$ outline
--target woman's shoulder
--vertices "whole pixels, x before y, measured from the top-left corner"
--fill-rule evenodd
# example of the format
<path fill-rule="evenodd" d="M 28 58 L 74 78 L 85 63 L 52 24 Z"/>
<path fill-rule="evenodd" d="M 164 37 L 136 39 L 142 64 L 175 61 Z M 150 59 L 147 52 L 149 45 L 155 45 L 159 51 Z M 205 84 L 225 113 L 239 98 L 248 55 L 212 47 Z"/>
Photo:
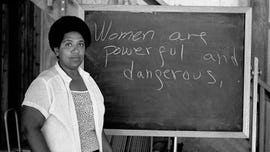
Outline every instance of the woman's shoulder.
<path fill-rule="evenodd" d="M 37 79 L 42 79 L 46 81 L 48 81 L 58 76 L 58 73 L 54 67 L 52 67 L 43 71 L 38 75 Z"/>

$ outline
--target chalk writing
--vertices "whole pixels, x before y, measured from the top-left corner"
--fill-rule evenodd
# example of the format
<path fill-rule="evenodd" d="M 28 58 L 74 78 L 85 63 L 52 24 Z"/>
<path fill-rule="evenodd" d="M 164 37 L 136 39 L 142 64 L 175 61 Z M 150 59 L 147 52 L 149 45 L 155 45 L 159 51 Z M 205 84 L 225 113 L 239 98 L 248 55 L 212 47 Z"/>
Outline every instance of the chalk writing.
<path fill-rule="evenodd" d="M 103 66 L 107 67 L 108 63 L 108 60 L 109 56 L 113 55 L 117 55 L 126 56 L 124 55 L 131 56 L 133 54 L 140 56 L 149 55 L 150 55 L 150 50 L 151 52 L 152 47 L 131 47 L 133 48 L 127 47 L 123 47 L 123 46 L 121 47 L 113 45 L 108 45 L 110 46 L 105 46 L 104 49 L 106 53 L 105 54 L 105 65 Z"/>
<path fill-rule="evenodd" d="M 129 30 L 116 32 L 111 30 L 113 26 L 113 22 L 111 21 L 107 22 L 105 20 L 99 28 L 97 23 L 94 24 L 94 41 L 101 42 L 107 41 L 112 43 L 108 43 L 103 48 L 105 54 L 104 67 L 109 69 L 110 59 L 114 57 L 118 57 L 123 58 L 128 57 L 130 64 L 125 63 L 122 68 L 122 73 L 119 73 L 120 76 L 122 74 L 124 79 L 131 81 L 149 79 L 157 82 L 156 90 L 162 90 L 164 87 L 165 81 L 176 81 L 179 83 L 182 81 L 191 81 L 195 82 L 202 81 L 209 85 L 222 88 L 225 81 L 221 80 L 213 69 L 205 67 L 196 71 L 186 68 L 186 63 L 193 64 L 191 61 L 186 62 L 185 60 L 194 60 L 194 63 L 199 64 L 215 64 L 219 66 L 231 64 L 235 67 L 239 66 L 236 52 L 236 48 L 232 46 L 228 46 L 222 49 L 218 48 L 205 49 L 208 44 L 207 40 L 208 34 L 204 31 L 198 33 L 173 31 L 167 33 L 167 40 L 162 41 L 159 46 L 152 46 L 151 42 L 157 39 L 160 35 L 157 35 L 155 31 L 151 29 L 147 30 L 139 30 L 135 31 Z M 133 57 L 147 59 L 155 57 L 155 62 L 154 66 L 144 66 L 143 68 L 135 66 L 138 63 Z M 202 42 L 195 45 L 201 47 L 201 50 L 194 51 L 196 52 L 196 58 L 192 55 L 192 59 L 189 58 L 189 54 L 186 50 L 186 45 L 191 48 L 193 43 L 197 43 Z M 131 41 L 134 45 L 127 44 L 125 47 L 122 43 L 117 43 L 120 41 Z M 172 61 L 176 61 L 174 65 L 168 64 L 167 61 Z M 147 46 L 143 43 L 137 43 L 139 42 L 147 41 Z"/>
<path fill-rule="evenodd" d="M 176 40 L 181 41 L 190 40 L 190 39 L 199 37 L 203 42 L 206 46 L 207 44 L 207 43 L 205 39 L 206 35 L 206 32 L 201 32 L 200 34 L 188 33 L 184 35 L 183 33 L 177 32 L 173 32 L 173 33 L 169 35 L 169 40 L 176 41 Z"/>
<path fill-rule="evenodd" d="M 124 77 L 129 80 L 134 81 L 132 80 L 145 79 L 156 79 L 156 80 L 159 84 L 159 86 L 155 89 L 158 90 L 162 90 L 164 86 L 164 79 L 169 80 L 176 80 L 193 81 L 197 81 L 202 78 L 204 79 L 208 79 L 207 83 L 212 85 L 217 83 L 214 72 L 210 70 L 195 72 L 191 72 L 186 69 L 159 69 L 159 68 L 151 70 L 152 69 L 134 69 L 134 65 L 135 63 L 132 59 L 130 66 L 125 68 L 124 67 L 123 73 Z"/>
<path fill-rule="evenodd" d="M 109 22 L 109 25 L 106 25 L 106 23 L 104 20 L 100 33 L 98 33 L 98 27 L 96 23 L 94 25 L 95 28 L 94 29 L 95 41 L 115 40 L 129 40 L 133 41 L 144 40 L 150 39 L 151 40 L 153 39 L 155 35 L 155 31 L 154 30 L 142 31 L 125 31 L 117 33 L 118 32 L 112 32 L 111 29 L 112 25 L 112 21 Z"/>
<path fill-rule="evenodd" d="M 175 56 L 176 55 L 178 51 L 177 52 L 177 48 L 168 48 L 168 49 L 163 46 L 160 46 L 159 49 L 159 56 L 160 54 L 161 63 L 160 67 L 163 67 L 165 64 L 164 55 L 163 55 L 164 53 L 168 54 L 172 56 Z M 184 51 L 184 46 L 182 43 L 181 46 L 179 53 L 180 51 L 180 61 L 184 60 L 183 59 Z"/>
<path fill-rule="evenodd" d="M 222 54 L 215 52 L 217 53 L 205 53 L 202 58 L 203 58 L 203 60 L 211 62 L 214 62 L 218 64 L 222 64 L 222 62 L 226 63 L 230 62 L 228 60 L 230 60 L 233 64 L 234 66 L 238 66 L 238 62 L 236 56 L 236 51 L 234 47 L 233 50 L 233 55 L 229 57 L 229 59 L 228 58 L 228 57 Z"/>

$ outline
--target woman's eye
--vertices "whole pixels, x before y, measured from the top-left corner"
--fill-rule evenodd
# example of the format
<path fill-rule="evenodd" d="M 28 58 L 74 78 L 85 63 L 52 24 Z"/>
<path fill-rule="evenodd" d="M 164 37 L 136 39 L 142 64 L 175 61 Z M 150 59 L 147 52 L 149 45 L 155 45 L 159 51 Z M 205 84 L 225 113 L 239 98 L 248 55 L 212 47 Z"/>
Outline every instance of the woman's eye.
<path fill-rule="evenodd" d="M 78 46 L 85 47 L 85 43 L 83 42 L 82 42 L 78 44 L 80 45 Z"/>
<path fill-rule="evenodd" d="M 72 43 L 67 43 L 66 42 L 65 47 L 71 47 L 72 45 Z"/>

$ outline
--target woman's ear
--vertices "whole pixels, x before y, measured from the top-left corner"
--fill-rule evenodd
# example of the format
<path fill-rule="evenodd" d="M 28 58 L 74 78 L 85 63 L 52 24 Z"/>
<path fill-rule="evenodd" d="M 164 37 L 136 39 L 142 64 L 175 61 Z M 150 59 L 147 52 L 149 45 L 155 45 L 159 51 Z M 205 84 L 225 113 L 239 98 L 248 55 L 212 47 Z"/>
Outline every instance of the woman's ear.
<path fill-rule="evenodd" d="M 56 46 L 54 49 L 55 56 L 56 55 L 58 58 L 59 54 L 59 50 Z"/>

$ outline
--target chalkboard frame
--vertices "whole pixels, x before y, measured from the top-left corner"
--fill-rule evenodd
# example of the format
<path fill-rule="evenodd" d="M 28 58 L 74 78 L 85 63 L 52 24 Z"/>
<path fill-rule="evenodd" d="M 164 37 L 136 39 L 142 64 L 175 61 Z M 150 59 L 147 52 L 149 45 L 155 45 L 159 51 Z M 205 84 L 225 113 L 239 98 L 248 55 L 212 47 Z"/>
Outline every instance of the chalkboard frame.
<path fill-rule="evenodd" d="M 133 136 L 155 136 L 178 137 L 196 137 L 219 138 L 249 138 L 250 134 L 250 106 L 251 70 L 251 37 L 252 15 L 252 9 L 249 7 L 225 7 L 191 6 L 161 6 L 155 5 L 149 6 L 142 6 L 120 5 L 80 5 L 79 11 L 79 15 L 83 20 L 85 17 L 85 11 L 111 11 L 144 12 L 188 12 L 211 13 L 234 13 L 241 14 L 245 15 L 245 41 L 244 48 L 245 52 L 244 59 L 245 57 L 244 66 L 244 79 L 243 102 L 243 122 L 242 131 L 236 132 L 232 132 L 228 131 L 224 132 L 220 131 L 188 131 L 162 130 L 147 130 L 125 129 L 104 129 L 108 135 Z"/>

